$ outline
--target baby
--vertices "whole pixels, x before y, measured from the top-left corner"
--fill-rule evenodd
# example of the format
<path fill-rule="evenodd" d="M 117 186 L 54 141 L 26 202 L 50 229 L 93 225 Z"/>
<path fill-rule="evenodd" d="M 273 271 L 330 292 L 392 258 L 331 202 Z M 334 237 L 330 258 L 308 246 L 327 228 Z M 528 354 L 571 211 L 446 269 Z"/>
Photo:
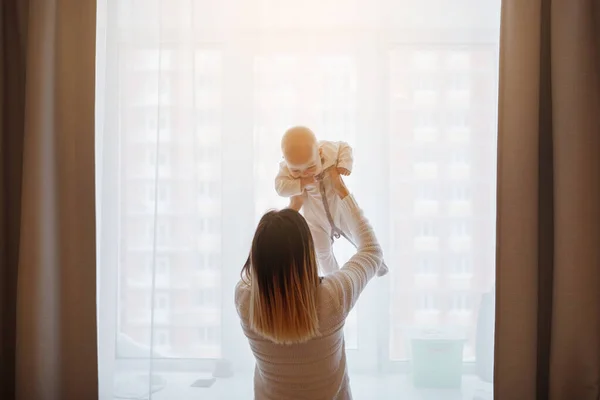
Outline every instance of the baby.
<path fill-rule="evenodd" d="M 338 270 L 339 266 L 333 253 L 332 245 L 334 240 L 342 236 L 356 246 L 339 206 L 340 199 L 335 192 L 327 172 L 331 168 L 336 168 L 340 175 L 347 176 L 351 174 L 353 162 L 352 149 L 346 142 L 318 141 L 312 131 L 305 127 L 293 127 L 286 131 L 282 139 L 281 146 L 284 159 L 280 164 L 279 172 L 275 180 L 275 189 L 280 196 L 290 198 L 290 207 L 298 211 L 303 207 L 303 214 L 311 230 L 319 266 L 322 274 L 329 274 Z M 384 262 L 380 268 L 377 275 L 382 276 L 388 273 L 388 269 Z"/>

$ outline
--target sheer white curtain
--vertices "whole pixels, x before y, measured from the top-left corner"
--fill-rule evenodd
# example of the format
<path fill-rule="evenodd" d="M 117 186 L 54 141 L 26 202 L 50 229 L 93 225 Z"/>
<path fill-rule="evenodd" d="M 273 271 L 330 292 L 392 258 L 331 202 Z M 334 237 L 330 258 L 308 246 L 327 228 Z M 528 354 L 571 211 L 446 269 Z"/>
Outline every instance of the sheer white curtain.
<path fill-rule="evenodd" d="M 392 273 L 371 283 L 345 327 L 352 387 L 356 398 L 416 398 L 429 392 L 435 399 L 491 397 L 494 273 L 496 120 L 500 0 L 376 0 L 329 1 L 250 0 L 98 0 L 97 111 L 97 183 L 99 267 L 99 368 L 102 399 L 251 399 L 253 361 L 233 307 L 233 289 L 246 256 L 255 225 L 264 211 L 287 204 L 274 193 L 273 181 L 280 158 L 279 139 L 286 128 L 297 123 L 309 126 L 323 139 L 348 141 L 354 148 L 356 163 L 348 184 L 374 224 Z M 334 247 L 341 261 L 351 255 L 352 246 L 339 241 Z"/>

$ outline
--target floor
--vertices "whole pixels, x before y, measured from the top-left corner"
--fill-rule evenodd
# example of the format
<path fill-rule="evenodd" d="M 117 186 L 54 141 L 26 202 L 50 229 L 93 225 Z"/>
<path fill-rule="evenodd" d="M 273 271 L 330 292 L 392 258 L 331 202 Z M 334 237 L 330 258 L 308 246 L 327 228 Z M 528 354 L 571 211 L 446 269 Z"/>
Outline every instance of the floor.
<path fill-rule="evenodd" d="M 354 374 L 350 376 L 354 400 L 392 399 L 413 400 L 492 400 L 492 385 L 482 381 L 474 375 L 463 375 L 461 389 L 418 389 L 413 386 L 410 376 L 405 374 L 370 376 Z M 179 373 L 171 374 L 161 374 L 160 379 L 155 383 L 156 390 L 149 399 L 146 390 L 137 393 L 133 390 L 125 390 L 124 385 L 119 386 L 118 395 L 113 399 L 192 400 L 237 400 L 252 399 L 252 376 L 237 376 L 226 379 L 217 379 L 211 387 L 192 387 L 193 383 L 203 376 L 197 374 Z M 131 377 L 121 382 L 132 383 Z"/>

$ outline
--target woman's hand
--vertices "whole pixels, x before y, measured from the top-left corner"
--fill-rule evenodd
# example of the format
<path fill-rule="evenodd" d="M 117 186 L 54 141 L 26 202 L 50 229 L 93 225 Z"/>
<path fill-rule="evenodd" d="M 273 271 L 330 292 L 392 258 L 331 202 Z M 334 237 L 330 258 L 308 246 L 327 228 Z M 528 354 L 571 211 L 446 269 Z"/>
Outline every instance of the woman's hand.
<path fill-rule="evenodd" d="M 303 196 L 297 195 L 299 196 L 294 196 L 290 198 L 290 203 L 288 207 L 289 208 L 299 212 L 303 205 L 304 201 L 302 197 Z"/>
<path fill-rule="evenodd" d="M 349 176 L 351 173 L 348 169 L 340 167 L 337 167 L 337 171 L 338 171 L 340 175 L 347 176 Z"/>
<path fill-rule="evenodd" d="M 342 199 L 349 195 L 349 191 L 343 180 L 343 179 L 339 172 L 337 168 L 331 168 L 329 172 L 334 189 L 339 197 Z"/>
<path fill-rule="evenodd" d="M 311 176 L 307 177 L 301 178 L 301 186 L 302 190 L 307 189 L 309 189 L 315 186 L 316 184 L 316 180 L 314 176 Z"/>

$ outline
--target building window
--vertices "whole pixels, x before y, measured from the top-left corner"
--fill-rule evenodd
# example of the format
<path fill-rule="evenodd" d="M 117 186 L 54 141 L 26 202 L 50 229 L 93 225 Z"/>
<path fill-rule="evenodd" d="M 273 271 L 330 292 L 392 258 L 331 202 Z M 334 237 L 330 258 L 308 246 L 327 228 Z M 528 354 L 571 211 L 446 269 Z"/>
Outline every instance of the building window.
<path fill-rule="evenodd" d="M 202 108 L 197 110 L 196 121 L 196 128 L 198 134 L 207 133 L 217 130 L 221 123 L 221 113 L 220 109 L 216 108 Z"/>
<path fill-rule="evenodd" d="M 471 303 L 469 294 L 465 293 L 454 293 L 451 295 L 450 306 L 451 311 L 458 312 L 466 312 L 471 311 Z"/>
<path fill-rule="evenodd" d="M 212 253 L 211 252 L 208 256 L 208 264 L 211 269 L 217 269 L 221 267 L 221 259 L 220 254 Z"/>
<path fill-rule="evenodd" d="M 424 110 L 422 111 L 415 112 L 414 128 L 418 129 L 431 129 L 435 128 L 438 124 L 438 115 L 433 111 Z"/>
<path fill-rule="evenodd" d="M 168 165 L 168 154 L 164 149 L 160 149 L 159 151 L 158 149 L 158 166 L 161 167 Z M 149 164 L 152 168 L 156 166 L 157 156 L 157 150 L 154 148 L 148 151 L 148 158 Z"/>
<path fill-rule="evenodd" d="M 199 182 L 198 187 L 198 194 L 200 197 L 214 199 L 220 197 L 220 187 L 219 182 L 213 181 L 211 182 Z"/>
<path fill-rule="evenodd" d="M 166 274 L 169 272 L 170 266 L 170 259 L 166 256 L 159 256 L 157 257 L 156 258 L 156 269 L 158 274 Z"/>
<path fill-rule="evenodd" d="M 168 239 L 169 233 L 169 227 L 167 223 L 165 222 L 158 222 L 157 225 L 157 239 L 159 243 L 163 243 L 164 242 Z"/>
<path fill-rule="evenodd" d="M 221 231 L 221 222 L 220 218 L 201 217 L 198 222 L 198 225 L 201 233 L 206 234 L 219 234 Z"/>
<path fill-rule="evenodd" d="M 471 56 L 468 51 L 464 50 L 456 50 L 450 52 L 446 58 L 446 68 L 451 70 L 455 70 L 464 71 L 471 69 Z"/>
<path fill-rule="evenodd" d="M 446 125 L 450 128 L 457 128 L 461 129 L 469 127 L 469 117 L 465 112 L 457 111 L 455 112 L 451 112 L 446 115 Z"/>
<path fill-rule="evenodd" d="M 222 61 L 221 56 L 219 51 L 213 50 L 202 49 L 194 51 L 194 65 L 196 74 L 206 74 L 212 77 L 219 77 L 221 73 L 222 69 Z"/>
<path fill-rule="evenodd" d="M 415 197 L 417 200 L 428 201 L 433 201 L 437 200 L 437 188 L 433 186 L 429 185 L 421 185 L 416 187 L 415 193 Z"/>
<path fill-rule="evenodd" d="M 162 110 L 160 113 L 159 118 L 159 127 L 161 131 L 164 131 L 168 129 L 169 122 L 170 118 L 168 113 L 166 110 Z"/>
<path fill-rule="evenodd" d="M 416 303 L 416 310 L 419 311 L 436 311 L 437 309 L 436 304 L 435 297 L 432 293 L 428 293 L 426 294 L 421 294 L 417 296 Z"/>
<path fill-rule="evenodd" d="M 216 164 L 220 162 L 221 158 L 221 145 L 209 145 L 203 144 L 197 148 L 197 152 L 196 154 L 198 162 L 202 164 L 207 163 L 212 163 Z"/>
<path fill-rule="evenodd" d="M 220 254 L 216 253 L 208 253 L 206 254 L 200 254 L 198 258 L 198 267 L 202 270 L 215 270 L 220 269 L 221 265 L 221 259 Z"/>
<path fill-rule="evenodd" d="M 430 275 L 434 274 L 438 272 L 438 270 L 435 263 L 431 258 L 427 257 L 422 257 L 417 260 L 416 265 L 416 274 L 423 275 Z"/>
<path fill-rule="evenodd" d="M 149 71 L 153 72 L 160 70 L 170 69 L 172 58 L 172 51 L 160 49 L 140 49 L 138 50 L 132 50 L 129 52 L 131 59 L 130 65 L 139 71 Z M 126 2 L 119 2 L 120 5 Z M 138 20 L 143 21 L 143 17 Z M 160 69 L 159 66 L 159 59 L 160 61 Z"/>
<path fill-rule="evenodd" d="M 167 131 L 169 127 L 170 118 L 169 111 L 161 107 L 157 120 L 157 114 L 156 107 L 148 107 L 144 109 L 145 119 L 145 126 L 148 137 L 155 138 L 157 133 L 157 129 L 160 129 L 161 133 Z"/>
<path fill-rule="evenodd" d="M 466 221 L 455 221 L 451 226 L 451 232 L 450 232 L 452 236 L 469 236 L 470 232 L 469 226 L 468 225 Z"/>
<path fill-rule="evenodd" d="M 157 293 L 155 299 L 156 309 L 161 310 L 167 310 L 169 307 L 169 295 L 166 293 Z"/>
<path fill-rule="evenodd" d="M 435 51 L 427 50 L 421 50 L 413 52 L 413 67 L 417 70 L 431 70 L 437 68 L 438 60 L 438 55 Z"/>
<path fill-rule="evenodd" d="M 168 105 L 170 101 L 171 86 L 170 81 L 167 77 L 160 77 L 160 81 L 157 81 L 155 72 L 151 72 L 142 77 L 143 81 L 143 85 L 139 93 L 143 106 L 151 106 L 155 107 L 159 105 Z M 161 129 L 165 129 L 162 126 Z"/>
<path fill-rule="evenodd" d="M 464 74 L 460 73 L 452 75 L 448 78 L 448 90 L 453 91 L 470 91 L 471 87 L 471 80 L 469 74 Z"/>
<path fill-rule="evenodd" d="M 218 327 L 199 327 L 199 340 L 201 345 L 219 345 L 219 331 Z"/>
<path fill-rule="evenodd" d="M 161 203 L 168 203 L 170 197 L 169 194 L 169 187 L 165 184 L 164 183 L 158 186 L 158 188 L 157 197 L 158 195 L 158 201 Z"/>
<path fill-rule="evenodd" d="M 416 91 L 436 91 L 439 86 L 436 81 L 436 75 L 429 73 L 422 73 L 417 75 L 413 81 L 413 89 Z"/>
<path fill-rule="evenodd" d="M 458 150 L 451 151 L 449 155 L 451 162 L 457 164 L 466 164 L 470 162 L 470 155 L 468 149 L 462 149 Z"/>
<path fill-rule="evenodd" d="M 155 257 L 149 257 L 147 264 L 147 270 L 149 274 L 152 274 L 155 268 L 156 274 L 163 275 L 168 274 L 170 269 L 170 258 L 167 256 L 157 256 Z"/>
<path fill-rule="evenodd" d="M 169 203 L 170 197 L 170 190 L 168 184 L 165 182 L 160 182 L 157 189 L 153 183 L 147 185 L 146 190 L 148 202 L 153 206 L 155 198 L 157 198 L 160 205 L 163 205 Z"/>
<path fill-rule="evenodd" d="M 449 188 L 449 198 L 454 201 L 467 201 L 471 199 L 471 192 L 470 188 L 464 186 L 458 185 L 454 185 Z"/>
<path fill-rule="evenodd" d="M 216 306 L 217 304 L 217 297 L 214 289 L 208 288 L 203 288 L 205 289 L 200 289 L 198 293 L 198 302 L 200 307 Z"/>
<path fill-rule="evenodd" d="M 159 330 L 155 331 L 155 339 L 156 345 L 161 347 L 165 347 L 169 346 L 170 342 L 169 333 L 167 330 Z"/>
<path fill-rule="evenodd" d="M 416 235 L 419 237 L 423 237 L 436 236 L 436 233 L 435 228 L 433 223 L 429 221 L 423 221 L 419 223 L 418 222 Z"/>
<path fill-rule="evenodd" d="M 170 228 L 167 222 L 161 221 L 153 221 L 148 223 L 146 229 L 146 233 L 149 239 L 153 242 L 156 232 L 156 240 L 158 245 L 165 245 L 165 243 L 169 241 L 170 237 Z"/>
<path fill-rule="evenodd" d="M 468 275 L 472 274 L 472 264 L 470 259 L 465 256 L 459 256 L 449 260 L 449 272 L 454 275 Z"/>

